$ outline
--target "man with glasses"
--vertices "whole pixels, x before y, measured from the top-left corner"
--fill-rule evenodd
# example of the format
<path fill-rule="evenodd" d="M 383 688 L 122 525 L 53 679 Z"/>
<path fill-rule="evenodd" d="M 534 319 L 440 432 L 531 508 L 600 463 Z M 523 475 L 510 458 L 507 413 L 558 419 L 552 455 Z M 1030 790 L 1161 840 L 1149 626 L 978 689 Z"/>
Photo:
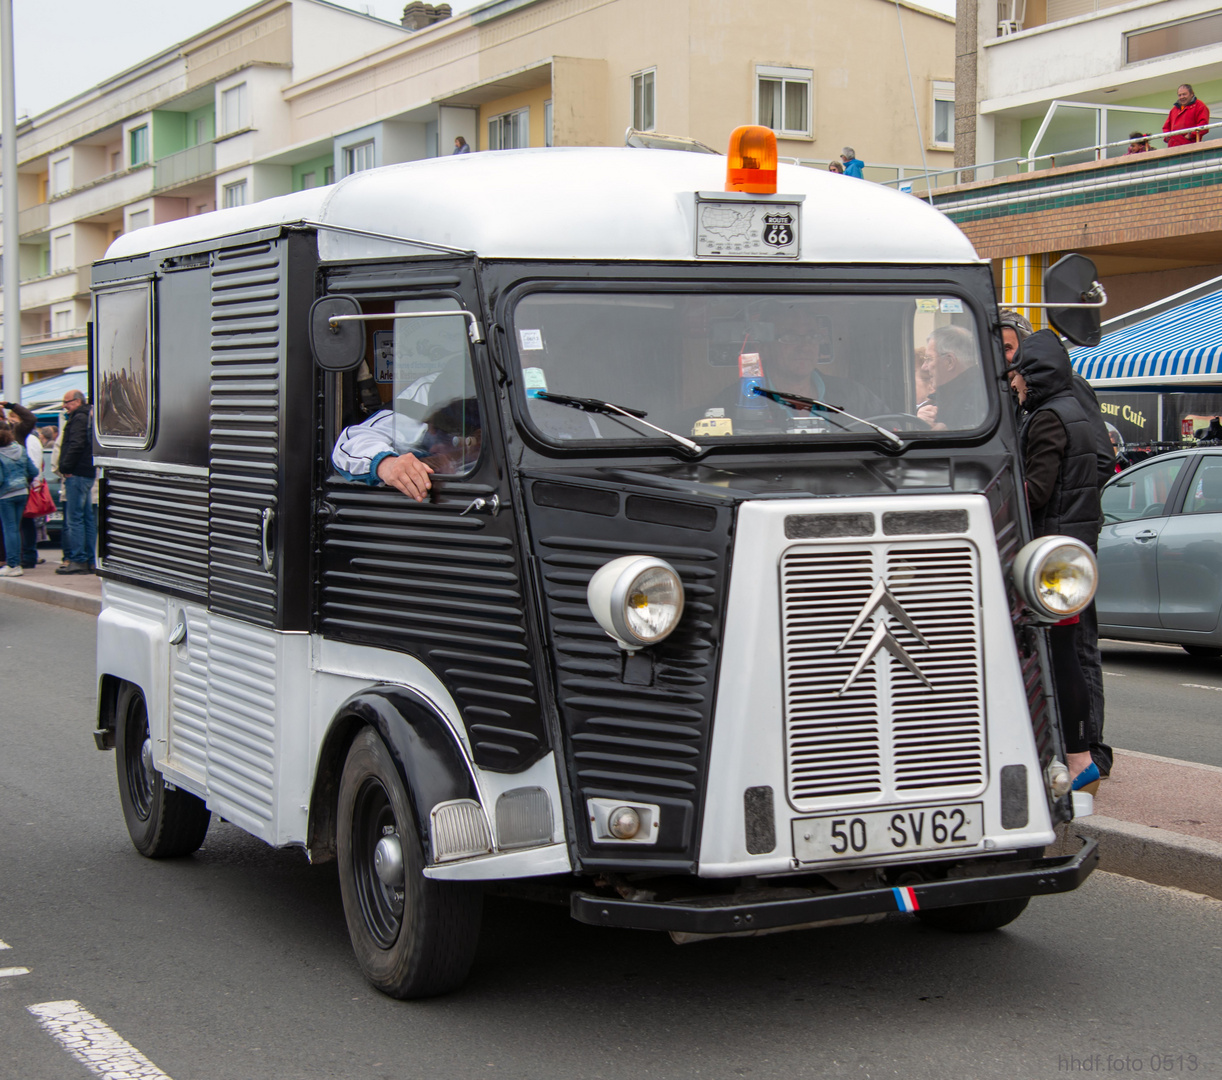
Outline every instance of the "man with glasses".
<path fill-rule="evenodd" d="M 57 574 L 92 574 L 96 539 L 96 523 L 92 503 L 92 489 L 95 475 L 93 456 L 91 409 L 80 390 L 70 390 L 64 396 L 62 403 L 66 416 L 59 462 L 59 472 L 63 482 L 64 500 L 65 562 L 56 570 Z"/>

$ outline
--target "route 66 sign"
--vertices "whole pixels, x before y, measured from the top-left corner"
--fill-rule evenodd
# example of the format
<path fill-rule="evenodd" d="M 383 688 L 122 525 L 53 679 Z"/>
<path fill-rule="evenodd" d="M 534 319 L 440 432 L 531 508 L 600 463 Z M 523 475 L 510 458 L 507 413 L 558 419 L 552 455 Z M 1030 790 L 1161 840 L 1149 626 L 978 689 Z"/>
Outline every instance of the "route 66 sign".
<path fill-rule="evenodd" d="M 696 207 L 696 256 L 720 258 L 798 258 L 800 251 L 800 196 L 786 196 L 784 200 L 767 201 L 753 200 L 749 196 L 735 198 L 733 193 L 698 193 Z"/>
<path fill-rule="evenodd" d="M 794 215 L 787 213 L 774 213 L 764 215 L 763 241 L 773 248 L 782 248 L 790 246 L 794 239 Z"/>

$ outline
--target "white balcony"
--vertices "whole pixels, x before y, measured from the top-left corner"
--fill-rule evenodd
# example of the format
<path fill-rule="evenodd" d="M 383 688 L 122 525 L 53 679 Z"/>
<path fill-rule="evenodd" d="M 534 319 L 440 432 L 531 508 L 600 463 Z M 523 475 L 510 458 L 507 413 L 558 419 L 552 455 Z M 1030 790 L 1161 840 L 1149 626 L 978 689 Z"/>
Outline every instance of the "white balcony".
<path fill-rule="evenodd" d="M 173 188 L 211 174 L 216 171 L 216 149 L 214 143 L 207 142 L 165 157 L 155 162 L 153 188 L 157 191 Z"/>
<path fill-rule="evenodd" d="M 153 192 L 154 168 L 142 167 L 130 171 L 117 173 L 94 182 L 50 203 L 50 228 L 60 227 L 81 220 L 87 220 L 148 197 Z"/>
<path fill-rule="evenodd" d="M 80 267 L 67 271 L 22 281 L 20 285 L 20 298 L 22 311 L 27 311 L 74 299 L 78 292 L 88 291 L 90 276 L 90 267 Z M 0 296 L 0 314 L 3 310 L 3 300 Z"/>

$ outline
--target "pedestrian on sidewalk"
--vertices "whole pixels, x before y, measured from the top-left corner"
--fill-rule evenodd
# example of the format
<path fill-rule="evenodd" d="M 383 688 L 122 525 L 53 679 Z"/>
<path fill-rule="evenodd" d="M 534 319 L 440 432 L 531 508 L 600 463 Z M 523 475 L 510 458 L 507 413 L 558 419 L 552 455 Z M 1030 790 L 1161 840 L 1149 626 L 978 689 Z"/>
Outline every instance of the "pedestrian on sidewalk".
<path fill-rule="evenodd" d="M 1052 330 L 1041 330 L 1022 342 L 1009 378 L 1026 415 L 1020 431 L 1028 502 L 1035 536 L 1068 535 L 1096 549 L 1101 519 L 1095 439 L 1087 413 L 1072 391 L 1070 358 L 1058 336 Z M 1090 749 L 1090 692 L 1078 658 L 1077 643 L 1079 616 L 1073 616 L 1049 628 L 1048 637 L 1055 689 L 1067 761 L 1074 790 L 1093 790 L 1101 775 Z"/>
<path fill-rule="evenodd" d="M 1109 777 L 1113 759 L 1112 748 L 1103 741 L 1105 706 L 1101 656 L 1098 645 L 1098 618 L 1094 601 L 1079 616 L 1076 646 L 1079 662 L 1090 693 L 1090 722 L 1089 729 L 1092 758 L 1099 770 L 1101 777 Z M 1080 374 L 1071 372 L 1071 390 L 1088 417 L 1094 438 L 1097 463 L 1096 479 L 1100 492 L 1116 470 L 1116 449 L 1093 388 Z M 1033 332 L 1030 322 L 1015 310 L 1001 308 L 999 315 L 1005 360 L 1008 369 L 1014 365 L 1021 342 L 1030 337 Z M 1092 551 L 1097 551 L 1097 544 L 1091 544 Z M 1100 513 L 1100 529 L 1103 523 Z"/>
<path fill-rule="evenodd" d="M 95 474 L 93 459 L 91 409 L 80 390 L 69 390 L 63 398 L 63 407 L 67 415 L 64 425 L 59 467 L 64 489 L 64 539 L 65 562 L 56 570 L 56 574 L 83 574 L 92 572 L 96 542 L 96 523 L 92 505 L 92 490 Z"/>
<path fill-rule="evenodd" d="M 28 497 L 30 481 L 37 475 L 37 469 L 30 460 L 22 442 L 16 440 L 13 427 L 8 421 L 0 420 L 0 530 L 3 536 L 5 565 L 0 571 L 0 577 L 22 576 L 21 555 L 21 522 Z"/>
<path fill-rule="evenodd" d="M 8 410 L 15 441 L 23 443 L 30 459 L 39 471 L 33 482 L 42 478 L 43 444 L 37 430 L 37 418 L 33 412 L 16 402 L 3 402 L 3 408 Z M 31 569 L 37 565 L 38 520 L 25 515 L 21 520 L 21 565 L 23 569 Z"/>

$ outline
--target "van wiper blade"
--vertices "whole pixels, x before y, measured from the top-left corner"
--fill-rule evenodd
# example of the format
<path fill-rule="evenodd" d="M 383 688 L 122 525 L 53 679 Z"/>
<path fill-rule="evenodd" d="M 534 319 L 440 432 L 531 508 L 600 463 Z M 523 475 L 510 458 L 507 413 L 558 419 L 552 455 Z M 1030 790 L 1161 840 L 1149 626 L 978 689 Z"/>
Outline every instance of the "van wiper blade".
<path fill-rule="evenodd" d="M 753 394 L 766 397 L 782 405 L 790 405 L 795 402 L 808 407 L 809 410 L 830 411 L 867 426 L 885 437 L 896 446 L 902 449 L 905 445 L 903 440 L 894 433 L 868 420 L 852 414 L 841 408 L 822 401 L 797 394 L 772 390 L 757 385 L 751 388 Z"/>
<path fill-rule="evenodd" d="M 644 410 L 634 409 L 595 399 L 570 396 L 543 390 L 534 392 L 535 397 L 583 411 L 608 415 L 621 415 L 634 420 L 646 427 L 671 439 L 693 454 L 704 454 L 705 448 L 687 438 L 650 423 L 644 419 L 647 414 Z"/>

